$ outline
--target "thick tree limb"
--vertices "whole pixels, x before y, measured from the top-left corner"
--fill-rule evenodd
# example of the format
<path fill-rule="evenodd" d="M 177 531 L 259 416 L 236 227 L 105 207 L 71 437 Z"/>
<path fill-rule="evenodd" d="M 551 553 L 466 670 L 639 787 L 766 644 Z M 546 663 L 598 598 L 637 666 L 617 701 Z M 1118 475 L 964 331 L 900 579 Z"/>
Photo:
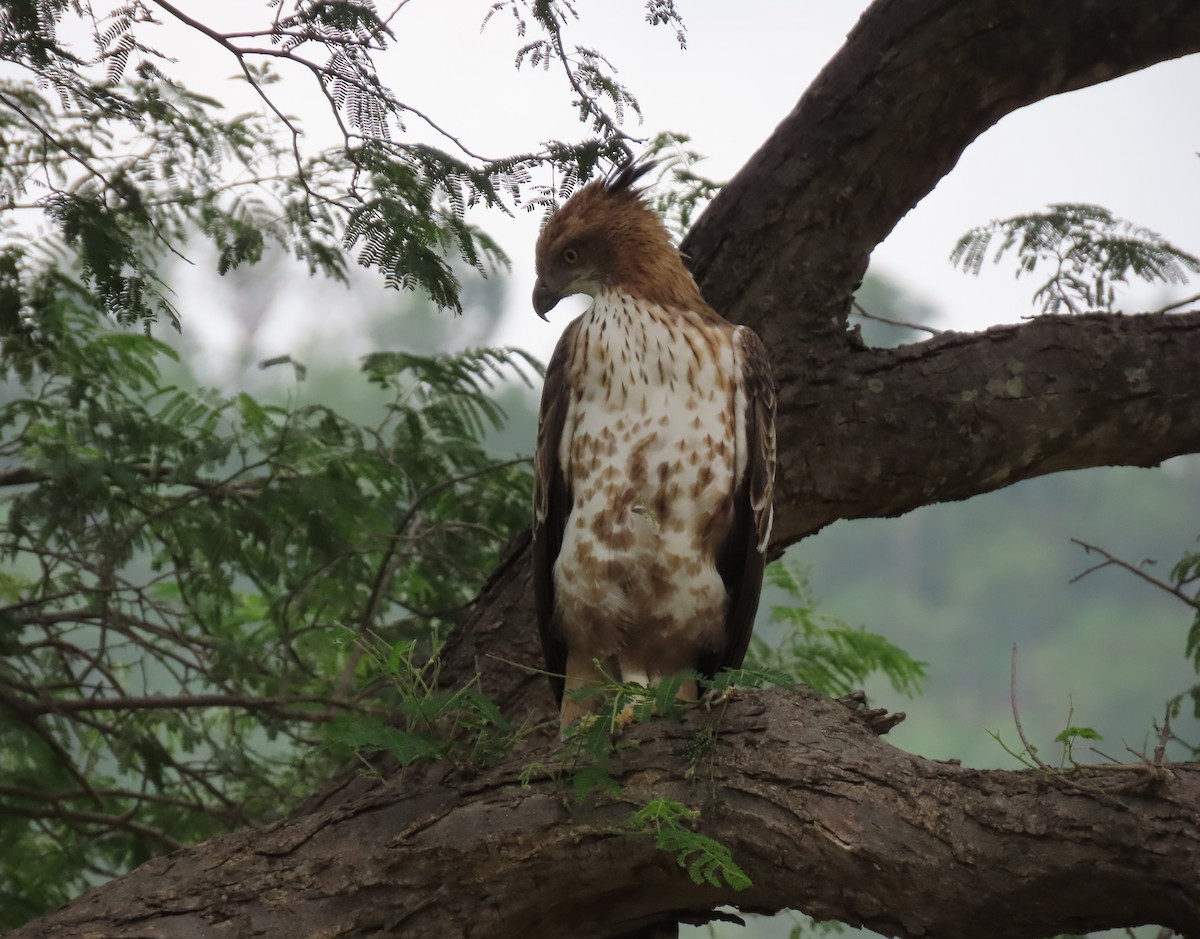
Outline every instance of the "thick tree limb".
<path fill-rule="evenodd" d="M 149 863 L 133 876 L 94 891 L 67 909 L 15 933 L 13 939 L 61 936 L 156 939 L 213 935 L 476 937 L 566 936 L 598 939 L 654 921 L 660 914 L 704 910 L 723 902 L 766 913 L 790 906 L 901 936 L 1014 939 L 1155 921 L 1184 931 L 1200 923 L 1200 884 L 1194 860 L 1200 852 L 1200 767 L 1148 771 L 1142 792 L 1124 792 L 1130 773 L 1101 769 L 1083 780 L 1095 794 L 1063 786 L 1039 772 L 979 771 L 911 756 L 886 745 L 840 704 L 807 692 L 772 692 L 734 702 L 725 716 L 694 709 L 681 724 L 658 720 L 629 732 L 611 771 L 624 785 L 622 798 L 573 803 L 568 782 L 542 775 L 523 787 L 513 761 L 470 778 L 451 775 L 423 788 L 382 782 L 354 800 L 257 831 L 230 836 Z M 647 834 L 630 834 L 630 813 L 652 797 L 672 798 L 706 811 L 700 830 L 724 843 L 754 883 L 746 892 L 695 884 Z M 680 752 L 696 753 L 694 781 L 682 782 Z"/>
<path fill-rule="evenodd" d="M 1200 387 L 1194 366 L 1200 353 L 1200 313 L 1184 314 L 1045 316 L 1020 325 L 995 327 L 979 334 L 944 333 L 933 339 L 892 350 L 866 349 L 845 341 L 816 347 L 806 359 L 776 365 L 781 407 L 788 430 L 781 435 L 774 543 L 782 548 L 838 519 L 895 516 L 929 503 L 959 500 L 1049 472 L 1105 465 L 1154 466 L 1173 456 L 1200 451 Z"/>

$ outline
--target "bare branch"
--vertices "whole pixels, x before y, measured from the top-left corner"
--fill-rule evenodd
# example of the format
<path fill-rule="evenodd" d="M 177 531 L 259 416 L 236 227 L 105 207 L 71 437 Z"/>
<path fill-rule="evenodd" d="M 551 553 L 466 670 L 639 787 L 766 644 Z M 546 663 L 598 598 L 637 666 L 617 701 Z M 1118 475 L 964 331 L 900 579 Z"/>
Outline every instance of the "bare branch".
<path fill-rule="evenodd" d="M 854 310 L 863 318 L 893 326 L 907 329 L 923 331 L 935 336 L 940 335 L 943 331 L 926 325 L 893 319 L 870 313 L 855 299 L 852 302 Z"/>
<path fill-rule="evenodd" d="M 363 710 L 354 700 L 319 695 L 265 696 L 226 694 L 195 694 L 191 695 L 152 695 L 105 698 L 42 698 L 22 705 L 25 712 L 35 717 L 45 714 L 72 714 L 97 711 L 131 711 L 161 709 L 184 710 L 199 708 L 232 708 L 250 711 L 267 711 L 276 716 L 302 721 L 325 721 L 341 710 Z M 327 709 L 323 711 L 312 711 L 295 709 L 300 704 L 324 704 Z"/>
<path fill-rule="evenodd" d="M 1180 600 L 1194 609 L 1200 609 L 1200 600 L 1190 596 L 1179 587 L 1148 574 L 1141 565 L 1135 565 L 1113 555 L 1104 549 L 1072 537 L 1071 542 L 1082 547 L 1086 552 L 1100 555 L 1106 559 L 1072 578 L 1070 582 L 1075 583 L 1097 570 L 1113 565 L 1125 570 Z"/>

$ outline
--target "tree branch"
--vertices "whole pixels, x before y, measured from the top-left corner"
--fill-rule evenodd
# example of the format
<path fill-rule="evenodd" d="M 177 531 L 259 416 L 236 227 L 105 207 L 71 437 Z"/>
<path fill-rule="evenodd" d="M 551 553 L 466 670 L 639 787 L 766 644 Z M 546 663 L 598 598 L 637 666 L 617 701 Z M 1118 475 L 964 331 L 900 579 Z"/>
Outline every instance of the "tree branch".
<path fill-rule="evenodd" d="M 1093 545 L 1076 538 L 1070 538 L 1071 542 L 1081 547 L 1089 554 L 1095 552 L 1106 559 L 1070 579 L 1070 583 L 1075 583 L 1097 570 L 1112 565 L 1122 568 L 1181 601 L 1194 609 L 1200 610 L 1200 600 L 1188 595 L 1180 586 L 1171 584 L 1148 573 L 1142 565 L 1135 565 L 1116 556 L 1101 547 Z M 1149 561 L 1143 564 L 1155 562 Z"/>
<path fill-rule="evenodd" d="M 925 504 L 959 500 L 1047 473 L 1103 465 L 1154 466 L 1171 457 L 1200 450 L 1200 397 L 1195 391 L 1194 356 L 1200 356 L 1200 314 L 1045 316 L 1017 325 L 995 327 L 979 334 L 950 333 L 896 349 L 866 349 L 849 340 L 813 347 L 806 356 L 775 364 L 780 403 L 779 472 L 773 540 L 776 551 L 841 518 L 893 517 Z"/>
<path fill-rule="evenodd" d="M 75 714 L 83 712 L 126 712 L 144 710 L 180 710 L 224 708 L 254 712 L 265 711 L 272 715 L 298 721 L 313 722 L 327 721 L 341 711 L 363 709 L 352 698 L 334 697 L 320 695 L 270 696 L 213 693 L 182 695 L 125 695 L 103 698 L 60 698 L 41 696 L 22 704 L 22 712 L 33 717 L 49 714 Z M 306 704 L 321 704 L 326 706 L 321 710 L 304 710 L 298 706 Z"/>
<path fill-rule="evenodd" d="M 1193 873 L 1200 840 L 1200 767 L 1181 767 L 1140 793 L 1094 797 L 1059 786 L 1038 771 L 980 771 L 910 756 L 887 745 L 839 703 L 800 691 L 753 694 L 731 705 L 723 718 L 697 707 L 680 723 L 657 720 L 628 732 L 610 770 L 623 786 L 622 797 L 574 804 L 569 783 L 546 772 L 523 786 L 518 780 L 522 762 L 554 759 L 553 753 L 528 754 L 477 774 L 439 777 L 426 787 L 382 784 L 330 810 L 209 842 L 202 847 L 151 862 L 137 875 L 100 888 L 70 907 L 11 935 L 11 939 L 74 935 L 183 937 L 219 930 L 240 936 L 269 931 L 292 936 L 402 934 L 407 937 L 568 935 L 597 939 L 645 926 L 667 912 L 678 915 L 726 903 L 765 913 L 789 906 L 893 935 L 1014 939 L 1154 922 L 1182 930 L 1200 922 L 1200 882 Z M 705 809 L 698 830 L 723 842 L 754 883 L 743 892 L 697 884 L 649 836 L 632 834 L 628 817 L 653 794 Z M 1087 777 L 1100 790 L 1126 784 L 1128 774 L 1097 767 Z M 688 747 L 701 753 L 693 774 L 677 754 Z M 1129 844 L 1151 846 L 1130 865 Z M 695 746 L 716 734 L 711 751 Z"/>

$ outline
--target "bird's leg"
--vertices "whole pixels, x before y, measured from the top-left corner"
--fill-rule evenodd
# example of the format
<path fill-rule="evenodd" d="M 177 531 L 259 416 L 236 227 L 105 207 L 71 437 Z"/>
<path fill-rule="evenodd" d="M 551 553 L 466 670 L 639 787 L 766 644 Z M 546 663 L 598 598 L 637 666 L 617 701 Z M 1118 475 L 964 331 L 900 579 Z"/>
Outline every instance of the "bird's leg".
<path fill-rule="evenodd" d="M 666 676 L 658 675 L 651 677 L 644 668 L 625 662 L 621 662 L 621 678 L 623 683 L 637 684 L 649 689 L 657 689 Z M 651 696 L 635 694 L 630 696 L 632 700 L 613 717 L 614 728 L 620 728 L 626 726 L 633 721 L 637 706 Z M 675 698 L 679 701 L 693 703 L 698 699 L 698 686 L 696 680 L 688 679 L 681 682 L 675 692 Z"/>
<path fill-rule="evenodd" d="M 609 678 L 605 673 L 605 670 L 597 660 L 578 655 L 568 654 L 565 669 L 565 683 L 560 712 L 560 733 L 564 732 L 570 724 L 595 711 L 600 701 L 603 686 Z M 611 670 L 615 671 L 616 662 L 612 660 L 607 664 Z"/>
<path fill-rule="evenodd" d="M 618 712 L 613 715 L 613 729 L 618 731 L 633 722 L 635 709 L 639 703 L 645 700 L 645 695 L 632 695 L 628 703 Z M 635 683 L 647 688 L 653 687 L 647 672 L 629 664 L 620 663 L 620 676 L 623 683 Z"/>

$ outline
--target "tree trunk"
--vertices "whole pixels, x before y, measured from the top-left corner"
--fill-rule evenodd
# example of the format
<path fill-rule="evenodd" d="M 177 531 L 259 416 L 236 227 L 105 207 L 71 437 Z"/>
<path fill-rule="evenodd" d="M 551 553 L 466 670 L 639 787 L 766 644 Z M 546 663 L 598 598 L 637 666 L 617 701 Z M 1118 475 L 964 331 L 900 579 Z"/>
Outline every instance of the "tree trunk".
<path fill-rule="evenodd" d="M 527 787 L 518 782 L 523 764 L 553 762 L 556 749 L 517 755 L 474 776 L 430 766 L 376 780 L 349 776 L 319 793 L 302 814 L 267 828 L 221 838 L 152 862 L 13 935 L 40 936 L 614 936 L 670 915 L 731 903 L 756 912 L 792 907 L 901 936 L 1030 937 L 1152 922 L 1200 935 L 1200 766 L 1097 770 L 1071 784 L 1034 772 L 983 772 L 909 756 L 882 742 L 837 704 L 806 693 L 752 693 L 721 716 L 700 711 L 634 729 L 611 769 L 623 793 L 575 805 L 563 784 L 536 772 Z M 707 210 L 684 244 L 707 300 L 731 319 L 755 326 L 770 347 L 780 392 L 776 551 L 838 518 L 895 515 L 927 503 L 964 498 L 1039 474 L 1111 463 L 1147 465 L 1200 448 L 1200 315 L 1046 317 L 973 335 L 948 334 L 897 350 L 866 349 L 845 329 L 849 303 L 875 245 L 950 170 L 970 141 L 1006 114 L 1028 103 L 1200 50 L 1200 5 L 1193 0 L 1091 0 L 1054 4 L 1023 0 L 878 0 L 781 126 Z M 514 718 L 547 713 L 546 680 L 508 663 L 538 663 L 526 538 L 518 539 L 447 648 L 441 678 L 450 685 L 473 678 Z M 698 829 L 724 843 L 753 882 L 746 891 L 695 884 L 649 836 L 627 833 L 630 812 L 656 795 L 704 808 Z M 718 740 L 697 762 L 681 757 L 711 727 Z"/>

